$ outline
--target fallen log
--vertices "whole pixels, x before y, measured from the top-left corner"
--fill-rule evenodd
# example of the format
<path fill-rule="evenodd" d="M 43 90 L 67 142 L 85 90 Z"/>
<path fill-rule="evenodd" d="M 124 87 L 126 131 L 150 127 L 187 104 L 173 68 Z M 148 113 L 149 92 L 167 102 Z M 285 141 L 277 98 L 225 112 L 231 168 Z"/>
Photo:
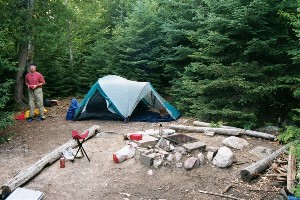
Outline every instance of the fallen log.
<path fill-rule="evenodd" d="M 220 128 L 231 129 L 236 130 L 238 130 L 242 133 L 241 134 L 250 136 L 255 137 L 271 140 L 275 140 L 276 137 L 274 135 L 266 133 L 255 131 L 243 129 L 229 126 L 220 126 Z M 195 121 L 194 120 L 193 125 L 203 127 L 210 127 L 210 123 L 203 122 L 199 121 Z"/>
<path fill-rule="evenodd" d="M 193 124 L 194 126 L 207 127 L 211 127 L 212 124 L 210 123 L 198 121 L 194 121 Z M 231 129 L 236 129 L 236 127 L 226 126 L 222 125 L 218 127 L 222 128 Z"/>
<path fill-rule="evenodd" d="M 174 124 L 169 126 L 170 129 L 179 130 L 194 132 L 198 132 L 202 133 L 207 132 L 213 132 L 217 134 L 230 135 L 239 136 L 241 133 L 241 131 L 232 129 L 220 128 L 201 127 L 188 126 L 182 125 L 174 125 Z"/>
<path fill-rule="evenodd" d="M 291 144 L 291 143 L 288 144 L 282 147 L 265 158 L 260 160 L 245 168 L 241 170 L 240 174 L 243 181 L 247 182 L 251 182 L 252 178 L 253 179 L 260 174 L 266 169 L 270 166 L 270 164 L 274 159 L 280 155 L 287 149 L 288 149 Z"/>
<path fill-rule="evenodd" d="M 43 168 L 51 164 L 60 158 L 64 149 L 73 148 L 77 146 L 77 142 L 73 139 L 60 146 L 45 156 L 28 168 L 22 172 L 21 172 L 14 177 L 3 185 L 1 188 L 2 189 L 2 193 L 7 192 L 9 193 L 13 191 L 18 187 L 22 185 L 39 173 L 41 172 Z M 99 131 L 100 127 L 101 126 L 95 125 L 88 129 L 89 133 L 87 137 L 87 139 L 88 139 L 95 135 L 95 133 Z"/>
<path fill-rule="evenodd" d="M 296 179 L 296 160 L 295 153 L 296 155 L 296 150 L 295 146 L 292 145 L 290 148 L 288 159 L 287 179 L 287 190 L 293 194 L 295 192 L 292 189 L 294 188 Z"/>

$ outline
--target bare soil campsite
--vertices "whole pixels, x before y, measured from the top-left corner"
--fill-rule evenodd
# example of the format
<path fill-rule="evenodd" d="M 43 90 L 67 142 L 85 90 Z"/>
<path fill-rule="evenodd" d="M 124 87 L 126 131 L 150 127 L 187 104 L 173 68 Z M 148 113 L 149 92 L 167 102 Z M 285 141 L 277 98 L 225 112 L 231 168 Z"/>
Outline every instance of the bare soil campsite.
<path fill-rule="evenodd" d="M 280 167 L 276 165 L 279 170 L 281 168 L 283 175 L 286 167 L 286 156 L 281 156 L 275 159 L 269 168 L 261 175 L 255 178 L 249 183 L 241 179 L 240 171 L 246 167 L 262 159 L 249 152 L 256 147 L 263 146 L 275 151 L 281 147 L 278 142 L 250 136 L 240 136 L 250 144 L 241 149 L 231 149 L 236 159 L 231 167 L 225 168 L 216 167 L 209 160 L 197 167 L 187 170 L 177 165 L 175 161 L 166 162 L 160 167 L 147 166 L 135 157 L 116 164 L 113 160 L 113 154 L 128 144 L 128 140 L 124 140 L 124 134 L 152 129 L 156 130 L 160 127 L 158 123 L 131 122 L 94 120 L 78 121 L 66 121 L 65 117 L 71 99 L 59 100 L 59 105 L 48 108 L 47 119 L 41 122 L 35 120 L 30 123 L 20 120 L 0 134 L 11 135 L 6 142 L 0 145 L 0 182 L 2 186 L 58 147 L 71 140 L 71 131 L 75 129 L 79 132 L 83 132 L 93 126 L 98 125 L 102 134 L 97 134 L 84 143 L 84 147 L 91 161 L 90 163 L 85 157 L 76 158 L 74 162 L 66 161 L 65 168 L 60 168 L 59 159 L 48 166 L 20 187 L 44 192 L 44 200 L 60 199 L 69 200 L 89 200 L 94 199 L 125 200 L 145 200 L 164 199 L 168 200 L 181 199 L 213 200 L 226 199 L 251 199 L 255 200 L 262 199 L 266 200 L 275 198 L 281 188 L 286 186 L 286 180 L 277 179 L 281 176 L 273 163 L 281 163 Z M 176 131 L 195 138 L 206 144 L 206 148 L 211 147 L 218 148 L 222 146 L 222 141 L 229 136 L 217 134 L 213 136 L 187 131 Z M 195 119 L 182 117 L 176 121 L 162 123 L 164 129 L 172 125 L 191 125 Z M 198 152 L 190 152 L 182 155 L 181 162 L 183 162 L 189 157 Z M 206 158 L 207 150 L 202 151 Z"/>

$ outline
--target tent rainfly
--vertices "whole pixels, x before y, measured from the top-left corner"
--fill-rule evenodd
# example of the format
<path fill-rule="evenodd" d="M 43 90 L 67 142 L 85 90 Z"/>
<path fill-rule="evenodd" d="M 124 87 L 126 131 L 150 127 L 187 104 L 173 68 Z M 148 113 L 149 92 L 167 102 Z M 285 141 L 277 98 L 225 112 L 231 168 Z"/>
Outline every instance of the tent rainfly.
<path fill-rule="evenodd" d="M 162 98 L 149 82 L 143 82 L 131 81 L 115 75 L 109 75 L 102 78 L 99 78 L 97 82 L 93 85 L 85 97 L 80 104 L 79 108 L 77 108 L 74 120 L 95 119 L 107 119 L 111 120 L 115 119 L 127 121 L 143 121 L 156 122 L 176 120 L 181 116 L 180 112 L 163 98 Z"/>

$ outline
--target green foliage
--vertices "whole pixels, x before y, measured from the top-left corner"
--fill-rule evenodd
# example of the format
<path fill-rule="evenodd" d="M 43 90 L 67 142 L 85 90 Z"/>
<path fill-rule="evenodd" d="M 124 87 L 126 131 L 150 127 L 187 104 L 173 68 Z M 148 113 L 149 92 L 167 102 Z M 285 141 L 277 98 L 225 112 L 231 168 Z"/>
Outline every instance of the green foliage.
<path fill-rule="evenodd" d="M 278 137 L 277 135 L 277 138 L 278 140 L 284 143 L 287 143 L 293 141 L 297 139 L 299 139 L 300 135 L 300 128 L 295 126 L 289 126 L 283 131 L 282 132 Z"/>
<path fill-rule="evenodd" d="M 189 39 L 189 33 L 196 30 L 199 25 L 195 17 L 197 14 L 197 8 L 202 5 L 202 0 L 176 1 L 162 0 L 160 2 L 159 15 L 162 22 L 161 27 L 161 34 L 164 35 L 162 47 L 162 52 L 160 56 L 160 59 L 162 62 L 164 74 L 160 77 L 165 80 L 161 86 L 168 87 L 171 83 L 177 79 L 184 70 L 185 66 L 191 63 L 192 59 L 190 56 L 196 51 L 195 46 Z"/>
<path fill-rule="evenodd" d="M 46 83 L 44 93 L 46 98 L 78 95 L 82 96 L 98 78 L 108 74 L 116 74 L 132 80 L 150 81 L 159 92 L 165 96 L 172 85 L 172 96 L 168 96 L 184 114 L 193 116 L 205 121 L 223 121 L 229 125 L 250 128 L 268 123 L 276 123 L 279 118 L 283 120 L 291 115 L 295 121 L 299 120 L 300 87 L 299 80 L 300 74 L 299 65 L 299 17 L 296 0 L 288 1 L 253 0 L 249 1 L 235 0 L 224 1 L 212 0 L 191 0 L 187 1 L 165 0 L 106 0 L 84 1 L 71 0 L 67 1 L 36 1 L 31 11 L 26 2 L 18 0 L 0 1 L 0 49 L 0 75 L 8 78 L 0 83 L 9 85 L 3 98 L 5 112 L 12 103 L 12 85 L 7 81 L 15 78 L 18 55 L 18 46 L 22 43 L 29 43 L 34 46 L 34 52 L 30 52 L 28 63 L 32 59 L 38 66 L 38 71 L 45 75 Z"/>
<path fill-rule="evenodd" d="M 13 139 L 14 135 L 13 133 L 8 133 L 10 134 L 0 135 L 0 144 L 7 142 Z"/>
<path fill-rule="evenodd" d="M 219 121 L 215 123 L 210 123 L 210 127 L 215 128 L 219 128 L 224 125 L 224 122 L 220 121 Z"/>
<path fill-rule="evenodd" d="M 10 77 L 13 77 L 16 71 L 15 63 L 11 61 L 10 53 L 14 52 L 13 51 L 13 46 L 12 42 L 9 38 L 5 37 L 7 29 L 3 29 L 5 30 L 0 31 L 0 76 L 2 77 L 0 80 L 0 130 L 4 129 L 5 127 L 13 123 L 12 113 L 10 109 L 7 105 L 11 104 L 12 102 L 12 87 L 14 83 L 14 80 Z"/>
<path fill-rule="evenodd" d="M 7 111 L 6 107 L 5 107 L 9 101 L 11 96 L 10 89 L 10 88 L 14 82 L 13 80 L 7 80 L 6 82 L 2 83 L 0 83 L 0 130 L 2 130 L 12 123 L 13 121 L 12 112 Z"/>
<path fill-rule="evenodd" d="M 291 9 L 290 4 L 286 2 L 272 2 L 265 0 L 256 0 L 251 2 L 239 1 L 227 1 L 226 3 L 217 1 L 204 1 L 203 5 L 199 7 L 196 18 L 199 22 L 197 30 L 190 32 L 189 38 L 196 46 L 198 50 L 191 55 L 193 62 L 186 66 L 182 76 L 174 85 L 175 98 L 179 100 L 176 105 L 187 114 L 196 116 L 205 121 L 224 121 L 231 125 L 250 128 L 268 123 L 276 123 L 279 118 L 285 119 L 289 113 L 300 101 L 293 96 L 294 86 L 290 81 L 299 75 L 299 68 L 292 64 L 287 50 L 296 48 L 294 33 L 289 32 L 290 28 L 286 21 L 277 14 L 280 9 Z"/>
<path fill-rule="evenodd" d="M 295 197 L 300 197 L 300 185 L 296 185 L 295 187 L 294 194 Z"/>

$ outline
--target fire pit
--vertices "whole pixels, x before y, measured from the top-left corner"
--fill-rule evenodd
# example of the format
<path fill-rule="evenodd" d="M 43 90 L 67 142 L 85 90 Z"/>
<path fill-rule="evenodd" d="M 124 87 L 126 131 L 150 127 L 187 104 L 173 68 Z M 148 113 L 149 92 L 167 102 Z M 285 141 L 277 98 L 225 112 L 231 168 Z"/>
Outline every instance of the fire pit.
<path fill-rule="evenodd" d="M 183 134 L 177 134 L 175 135 L 167 136 L 165 139 L 169 140 L 170 142 L 175 144 L 177 145 L 181 145 L 187 143 L 188 143 L 199 141 L 197 139 Z"/>

